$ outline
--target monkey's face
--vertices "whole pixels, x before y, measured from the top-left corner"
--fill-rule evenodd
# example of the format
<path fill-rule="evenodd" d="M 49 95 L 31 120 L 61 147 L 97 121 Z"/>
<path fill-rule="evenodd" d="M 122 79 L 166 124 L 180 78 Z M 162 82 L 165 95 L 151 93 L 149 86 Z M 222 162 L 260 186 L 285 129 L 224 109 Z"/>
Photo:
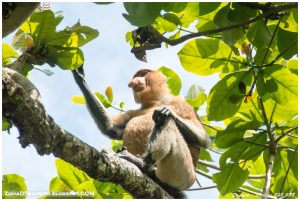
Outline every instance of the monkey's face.
<path fill-rule="evenodd" d="M 168 93 L 168 91 L 166 83 L 166 78 L 160 73 L 152 70 L 144 69 L 139 71 L 134 75 L 132 79 L 128 84 L 129 87 L 133 89 L 134 98 L 137 103 L 150 103 L 157 100 L 162 96 L 167 93 Z"/>

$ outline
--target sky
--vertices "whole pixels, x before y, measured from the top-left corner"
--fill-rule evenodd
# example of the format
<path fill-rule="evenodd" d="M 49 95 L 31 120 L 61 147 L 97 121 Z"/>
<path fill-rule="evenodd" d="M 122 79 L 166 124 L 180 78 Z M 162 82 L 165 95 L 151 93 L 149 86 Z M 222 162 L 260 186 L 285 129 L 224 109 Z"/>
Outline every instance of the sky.
<path fill-rule="evenodd" d="M 190 86 L 194 84 L 197 84 L 204 88 L 207 94 L 212 87 L 218 80 L 217 75 L 207 76 L 199 76 L 185 71 L 181 65 L 177 54 L 185 43 L 172 47 L 166 48 L 164 47 L 147 52 L 147 64 L 136 59 L 130 51 L 131 47 L 125 40 L 125 36 L 126 32 L 137 29 L 122 17 L 122 13 L 126 12 L 122 3 L 116 3 L 108 5 L 98 5 L 91 3 L 50 3 L 51 7 L 54 12 L 62 10 L 65 16 L 58 29 L 62 29 L 67 26 L 71 26 L 79 20 L 82 25 L 86 25 L 98 30 L 100 34 L 97 38 L 83 47 L 82 48 L 85 60 L 85 69 L 86 79 L 92 91 L 98 91 L 104 93 L 107 86 L 112 86 L 114 93 L 114 98 L 117 104 L 123 101 L 126 103 L 125 110 L 130 109 L 134 109 L 140 107 L 134 101 L 131 90 L 127 87 L 127 83 L 138 69 L 145 68 L 156 69 L 162 66 L 172 68 L 180 77 L 182 81 L 182 87 L 180 95 L 185 96 Z M 99 132 L 97 128 L 84 105 L 79 105 L 71 103 L 71 97 L 75 95 L 82 95 L 78 87 L 77 87 L 70 71 L 64 71 L 57 67 L 53 68 L 44 64 L 41 68 L 49 69 L 55 73 L 51 76 L 47 76 L 39 71 L 35 70 L 31 71 L 29 78 L 40 91 L 45 108 L 49 115 L 53 117 L 56 123 L 88 144 L 99 150 L 104 146 L 110 145 L 110 140 Z M 45 156 L 39 156 L 32 145 L 22 150 L 17 138 L 18 134 L 17 130 L 13 128 L 10 135 L 5 131 L 2 136 L 2 174 L 8 174 L 13 173 L 18 174 L 24 177 L 29 191 L 34 192 L 43 192 L 48 191 L 48 187 L 50 182 L 53 177 L 57 176 L 55 165 L 55 158 L 53 155 Z M 188 192 L 188 198 L 218 198 L 218 193 L 216 189 Z M 203 186 L 213 185 L 212 183 L 203 177 L 197 177 Z M 3 43 L 11 44 L 13 33 L 3 39 Z M 205 115 L 205 109 L 203 106 L 199 111 L 199 115 Z M 108 109 L 109 114 L 115 114 L 119 112 L 113 109 Z"/>

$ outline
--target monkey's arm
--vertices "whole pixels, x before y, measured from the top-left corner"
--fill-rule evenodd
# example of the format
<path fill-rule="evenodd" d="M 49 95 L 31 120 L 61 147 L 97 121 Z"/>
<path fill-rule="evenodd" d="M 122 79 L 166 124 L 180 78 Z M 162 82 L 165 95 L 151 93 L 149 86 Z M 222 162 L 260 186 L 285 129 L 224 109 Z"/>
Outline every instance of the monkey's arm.
<path fill-rule="evenodd" d="M 123 129 L 121 128 L 117 125 L 115 125 L 113 121 L 107 113 L 100 101 L 99 101 L 91 91 L 88 86 L 84 78 L 84 71 L 82 65 L 81 67 L 72 71 L 75 80 L 77 84 L 81 90 L 85 98 L 87 107 L 96 124 L 103 134 L 104 134 L 114 139 L 121 139 L 122 137 Z"/>
<path fill-rule="evenodd" d="M 184 119 L 178 115 L 172 110 L 170 108 L 164 107 L 162 108 L 154 111 L 153 118 L 154 119 L 160 118 L 158 117 L 162 115 L 165 116 L 171 116 L 174 120 L 176 123 L 176 125 L 186 141 L 190 144 L 191 144 L 197 147 L 201 146 L 202 147 L 207 148 L 210 146 L 211 142 L 209 138 L 201 124 L 199 125 L 201 126 L 197 126 L 190 120 Z"/>

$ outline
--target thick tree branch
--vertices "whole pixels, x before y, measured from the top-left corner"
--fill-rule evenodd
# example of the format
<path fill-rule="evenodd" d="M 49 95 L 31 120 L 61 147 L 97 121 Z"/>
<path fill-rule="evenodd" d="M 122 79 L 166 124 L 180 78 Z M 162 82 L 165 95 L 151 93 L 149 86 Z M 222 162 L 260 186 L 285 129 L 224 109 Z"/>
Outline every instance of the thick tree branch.
<path fill-rule="evenodd" d="M 278 13 L 292 8 L 296 8 L 298 7 L 298 3 L 296 2 L 292 2 L 294 3 L 277 4 L 279 5 L 270 6 L 268 10 L 263 13 L 262 14 L 252 18 L 239 22 L 226 26 L 206 31 L 188 34 L 181 37 L 177 39 L 172 40 L 167 38 L 162 35 L 156 30 L 151 26 L 149 27 L 151 31 L 157 38 L 170 45 L 173 46 L 177 45 L 190 39 L 202 36 L 205 36 L 225 31 L 250 24 L 259 20 L 270 17 L 271 16 Z"/>
<path fill-rule="evenodd" d="M 5 117 L 12 121 L 19 131 L 19 141 L 22 147 L 24 148 L 31 144 L 35 147 L 39 155 L 51 154 L 64 160 L 85 171 L 88 175 L 97 180 L 108 181 L 119 184 L 136 198 L 171 198 L 166 192 L 150 179 L 141 172 L 137 167 L 125 160 L 118 158 L 112 153 L 102 151 L 101 153 L 95 149 L 74 136 L 57 125 L 51 117 L 46 112 L 43 106 L 39 100 L 39 96 L 35 96 L 37 89 L 33 90 L 34 85 L 26 78 L 20 74 L 8 68 L 3 68 L 2 74 L 3 114 Z M 25 85 L 20 85 L 25 83 Z"/>
<path fill-rule="evenodd" d="M 19 27 L 30 15 L 39 4 L 38 2 L 2 2 L 2 37 L 5 37 Z"/>

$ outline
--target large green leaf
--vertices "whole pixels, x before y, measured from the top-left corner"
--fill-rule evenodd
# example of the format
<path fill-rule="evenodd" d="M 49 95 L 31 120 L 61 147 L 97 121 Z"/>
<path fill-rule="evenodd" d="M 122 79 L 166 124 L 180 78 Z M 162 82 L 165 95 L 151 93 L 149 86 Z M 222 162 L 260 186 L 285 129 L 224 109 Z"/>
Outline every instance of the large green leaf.
<path fill-rule="evenodd" d="M 256 130 L 259 128 L 260 124 L 256 119 L 251 119 L 250 121 L 246 121 L 239 119 L 237 119 L 229 124 L 226 128 L 225 130 L 219 131 L 217 133 L 215 144 L 220 148 L 227 148 L 234 144 L 235 143 L 242 140 L 246 131 L 249 130 Z"/>
<path fill-rule="evenodd" d="M 65 184 L 61 179 L 58 178 L 60 177 L 54 177 L 51 181 L 49 187 L 49 191 L 52 192 L 58 192 L 67 191 L 71 191 L 70 187 Z"/>
<path fill-rule="evenodd" d="M 250 172 L 246 169 L 242 169 L 238 164 L 232 163 L 221 168 L 221 172 L 212 175 L 213 182 L 217 184 L 217 187 L 221 195 L 224 195 L 230 192 L 233 192 L 237 190 L 246 180 Z"/>
<path fill-rule="evenodd" d="M 84 61 L 84 59 L 83 52 L 78 48 L 73 48 L 54 46 L 48 46 L 49 56 L 47 60 L 47 63 L 52 66 L 55 64 L 59 66 L 60 68 L 65 69 L 72 70 L 76 69 L 82 65 Z"/>
<path fill-rule="evenodd" d="M 287 15 L 283 16 L 282 20 L 280 24 L 281 29 L 291 32 L 298 32 L 298 10 L 297 8 L 293 8 L 292 10 L 291 8 L 291 11 L 289 15 Z"/>
<path fill-rule="evenodd" d="M 16 174 L 7 174 L 2 176 L 2 198 L 7 199 L 22 199 L 26 198 L 27 189 L 24 178 Z"/>
<path fill-rule="evenodd" d="M 221 4 L 221 2 L 199 2 L 199 16 L 207 15 L 208 14 L 218 9 Z"/>
<path fill-rule="evenodd" d="M 298 152 L 294 150 L 294 151 L 287 149 L 283 149 L 276 154 L 274 165 L 274 173 L 275 177 L 274 180 L 274 184 L 271 189 L 273 193 L 283 193 L 280 195 L 287 196 L 287 198 L 297 198 L 298 196 L 298 179 L 297 181 L 298 175 Z"/>
<path fill-rule="evenodd" d="M 272 99 L 270 98 L 268 99 L 263 101 L 265 110 L 266 112 L 267 118 L 270 119 L 272 115 L 272 121 L 278 123 L 280 123 L 292 120 L 298 113 L 298 104 L 297 99 L 295 100 L 293 100 L 286 104 L 279 104 Z"/>
<path fill-rule="evenodd" d="M 233 73 L 227 75 L 216 84 L 211 90 L 207 100 L 208 105 L 206 110 L 207 112 L 207 116 L 208 120 L 213 120 L 218 121 L 223 120 L 232 116 L 238 111 L 244 98 L 244 94 L 241 93 L 239 86 L 241 82 L 245 84 L 248 88 L 251 84 L 252 76 L 251 71 L 241 71 Z"/>
<path fill-rule="evenodd" d="M 268 46 L 270 41 L 271 41 L 272 35 L 270 31 L 266 25 L 262 20 L 260 20 L 250 25 L 249 29 L 246 35 L 248 40 L 252 43 L 251 44 L 258 48 L 266 47 Z"/>
<path fill-rule="evenodd" d="M 70 164 L 60 159 L 58 159 L 54 162 L 56 162 L 56 166 L 59 177 L 59 179 L 63 181 L 66 184 L 73 190 L 77 190 L 78 186 L 85 181 L 92 180 L 86 173 L 82 171 Z"/>
<path fill-rule="evenodd" d="M 262 153 L 265 149 L 267 147 L 256 145 L 255 144 L 265 145 L 267 141 L 267 137 L 266 133 L 260 133 L 250 137 L 245 137 L 243 141 L 238 142 L 231 146 L 227 151 L 223 153 L 219 161 L 220 167 L 224 167 L 226 164 L 231 163 L 236 163 L 247 162 L 244 160 L 256 160 Z M 249 142 L 244 142 L 247 141 Z"/>
<path fill-rule="evenodd" d="M 222 27 L 229 26 L 235 23 L 235 22 L 230 21 L 228 18 L 228 16 L 231 10 L 230 5 L 229 3 L 228 5 L 224 7 L 216 13 L 214 20 L 213 20 L 217 28 Z M 239 27 L 235 28 L 225 31 L 222 32 L 223 40 L 226 44 L 233 45 L 244 35 L 244 31 L 242 27 Z"/>
<path fill-rule="evenodd" d="M 178 95 L 180 93 L 181 87 L 182 86 L 180 77 L 178 76 L 176 72 L 175 72 L 171 69 L 164 66 L 163 66 L 156 70 L 159 72 L 160 72 L 165 75 L 167 79 L 167 83 L 170 90 L 171 94 L 176 95 Z"/>
<path fill-rule="evenodd" d="M 223 68 L 230 69 L 234 69 L 234 66 L 239 64 L 239 61 L 237 61 L 237 56 L 232 52 L 231 48 L 224 43 L 218 40 L 210 39 L 196 39 L 187 43 L 178 53 L 181 63 L 185 70 L 196 74 L 203 75 L 209 75 L 217 72 L 221 72 Z"/>
<path fill-rule="evenodd" d="M 67 28 L 52 35 L 47 39 L 47 44 L 52 46 L 73 47 L 80 47 L 84 45 L 94 39 L 99 35 L 99 32 L 95 29 L 93 29 L 87 26 L 83 26 L 78 22 L 70 28 Z"/>
<path fill-rule="evenodd" d="M 239 2 L 235 3 L 235 2 L 231 4 L 231 8 L 228 13 L 228 20 L 230 20 L 232 22 L 237 22 L 244 21 L 256 16 L 257 10 L 258 9 L 253 9 L 247 6 L 246 6 L 242 3 Z"/>
<path fill-rule="evenodd" d="M 123 15 L 132 25 L 141 27 L 146 26 L 150 24 L 159 16 L 163 5 L 158 3 L 148 3 L 150 2 L 144 3 L 128 2 L 124 2 L 124 6 L 128 14 L 123 13 Z"/>
<path fill-rule="evenodd" d="M 44 43 L 45 43 L 46 39 L 50 37 L 55 32 L 56 26 L 56 19 L 54 13 L 50 10 L 44 10 L 46 11 L 39 12 L 35 12 L 30 16 L 32 17 L 28 18 L 26 22 L 21 25 L 20 29 L 22 32 L 29 33 L 33 38 L 37 47 Z"/>
<path fill-rule="evenodd" d="M 201 107 L 200 106 L 204 104 L 207 99 L 207 95 L 205 94 L 205 90 L 199 86 L 197 85 L 193 85 L 189 88 L 187 96 L 186 95 L 185 99 L 192 107 L 193 105 L 194 110 L 198 111 L 197 110 Z"/>
<path fill-rule="evenodd" d="M 199 15 L 199 3 L 197 2 L 188 2 L 186 8 L 177 14 L 178 18 L 180 18 L 181 26 L 184 27 L 189 27 L 189 25 L 193 22 L 198 19 Z"/>
<path fill-rule="evenodd" d="M 264 83 L 258 83 L 261 84 L 265 84 L 265 90 L 270 94 L 271 98 L 280 104 L 286 104 L 297 99 L 298 95 L 298 78 L 296 74 L 291 73 L 289 69 L 284 67 L 280 65 L 274 65 L 264 69 L 263 73 L 264 77 Z"/>
<path fill-rule="evenodd" d="M 283 54 L 282 57 L 287 60 L 288 60 L 298 53 L 298 32 L 292 32 L 284 30 L 280 28 L 278 30 L 278 37 L 277 42 L 278 48 L 280 53 Z"/>
<path fill-rule="evenodd" d="M 179 18 L 178 19 L 177 15 L 171 13 L 167 13 L 162 16 L 158 16 L 155 21 L 155 27 L 158 31 L 162 33 L 165 32 L 171 32 L 175 30 L 180 23 Z"/>

